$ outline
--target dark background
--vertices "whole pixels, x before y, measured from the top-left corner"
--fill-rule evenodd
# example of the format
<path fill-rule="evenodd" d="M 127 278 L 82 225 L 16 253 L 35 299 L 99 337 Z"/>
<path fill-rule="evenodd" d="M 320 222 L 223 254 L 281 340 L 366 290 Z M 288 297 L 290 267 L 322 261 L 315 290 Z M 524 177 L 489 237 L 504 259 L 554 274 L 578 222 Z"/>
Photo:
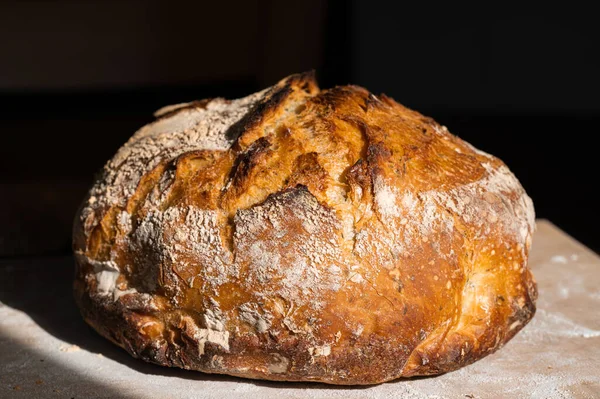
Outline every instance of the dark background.
<path fill-rule="evenodd" d="M 0 1 L 0 233 L 0 257 L 67 254 L 70 250 L 71 222 L 78 205 L 92 181 L 93 176 L 138 127 L 152 120 L 152 112 L 164 105 L 215 96 L 240 97 L 268 86 L 291 73 L 315 69 L 322 88 L 354 82 L 376 93 L 384 92 L 398 101 L 438 120 L 455 134 L 504 160 L 517 176 L 533 199 L 539 217 L 547 218 L 590 247 L 600 253 L 596 188 L 599 156 L 596 137 L 600 124 L 600 36 L 594 11 L 571 2 L 557 6 L 477 9 L 401 2 L 308 0 L 295 2 L 253 0 L 236 2 L 100 0 L 23 1 Z"/>

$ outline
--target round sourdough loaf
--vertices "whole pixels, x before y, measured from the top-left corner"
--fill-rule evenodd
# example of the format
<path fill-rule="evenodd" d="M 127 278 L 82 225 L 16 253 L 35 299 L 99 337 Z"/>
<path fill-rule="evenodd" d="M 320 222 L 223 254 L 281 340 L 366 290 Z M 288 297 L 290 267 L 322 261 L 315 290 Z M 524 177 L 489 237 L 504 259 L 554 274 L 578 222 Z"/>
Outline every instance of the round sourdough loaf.
<path fill-rule="evenodd" d="M 515 177 L 502 162 L 450 134 L 446 128 L 382 95 L 378 97 L 355 85 L 319 90 L 311 73 L 287 77 L 273 87 L 239 100 L 211 99 L 166 107 L 156 112 L 157 120 L 139 130 L 108 162 L 79 210 L 74 229 L 74 249 L 77 265 L 74 292 L 84 318 L 97 331 L 134 356 L 161 365 L 267 380 L 316 381 L 334 384 L 370 384 L 405 377 L 443 373 L 467 365 L 500 348 L 530 320 L 535 313 L 536 286 L 526 263 L 535 221 L 532 203 Z"/>

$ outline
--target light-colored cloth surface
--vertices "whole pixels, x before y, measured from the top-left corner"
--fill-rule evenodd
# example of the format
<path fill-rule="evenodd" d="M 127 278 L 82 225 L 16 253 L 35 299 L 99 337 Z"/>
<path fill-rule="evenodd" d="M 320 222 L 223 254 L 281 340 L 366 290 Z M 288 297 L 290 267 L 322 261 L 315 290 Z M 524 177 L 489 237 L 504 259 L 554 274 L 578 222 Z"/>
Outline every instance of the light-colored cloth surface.
<path fill-rule="evenodd" d="M 279 383 L 246 380 L 154 366 L 132 358 L 122 350 L 100 337 L 84 324 L 71 298 L 70 287 L 73 267 L 71 258 L 0 261 L 0 398 L 34 398 L 38 397 L 83 398 L 125 397 L 138 398 L 348 398 L 600 398 L 600 258 L 547 221 L 538 220 L 530 261 L 539 288 L 538 311 L 532 322 L 501 350 L 474 364 L 452 373 L 437 377 L 398 381 L 369 387 L 347 388 L 315 384 Z"/>

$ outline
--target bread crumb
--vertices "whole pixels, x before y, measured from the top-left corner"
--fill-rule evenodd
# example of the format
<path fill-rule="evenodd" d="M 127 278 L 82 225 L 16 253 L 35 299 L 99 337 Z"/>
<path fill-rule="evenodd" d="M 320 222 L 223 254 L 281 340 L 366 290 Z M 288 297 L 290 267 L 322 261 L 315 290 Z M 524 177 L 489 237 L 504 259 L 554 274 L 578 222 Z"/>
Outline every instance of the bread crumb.
<path fill-rule="evenodd" d="M 59 348 L 61 352 L 68 352 L 66 353 L 76 352 L 80 350 L 81 349 L 79 346 L 72 344 L 74 345 L 66 346 L 62 346 Z"/>

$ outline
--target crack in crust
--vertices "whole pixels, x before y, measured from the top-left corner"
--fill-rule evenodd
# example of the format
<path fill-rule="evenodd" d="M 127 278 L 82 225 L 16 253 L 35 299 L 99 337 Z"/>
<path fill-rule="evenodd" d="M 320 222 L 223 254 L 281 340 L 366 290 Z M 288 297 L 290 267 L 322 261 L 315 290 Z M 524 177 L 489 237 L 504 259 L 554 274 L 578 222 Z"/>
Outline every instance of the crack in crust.
<path fill-rule="evenodd" d="M 269 89 L 238 100 L 211 99 L 166 107 L 156 112 L 157 121 L 139 130 L 106 165 L 78 212 L 73 231 L 77 268 L 74 290 L 84 319 L 103 335 L 137 357 L 158 364 L 259 379 L 325 382 L 335 384 L 372 384 L 396 378 L 443 373 L 464 366 L 500 348 L 534 316 L 537 291 L 526 261 L 534 228 L 533 205 L 516 178 L 500 160 L 478 150 L 449 133 L 446 128 L 382 95 L 378 97 L 355 85 L 319 90 L 312 73 L 290 76 Z"/>

